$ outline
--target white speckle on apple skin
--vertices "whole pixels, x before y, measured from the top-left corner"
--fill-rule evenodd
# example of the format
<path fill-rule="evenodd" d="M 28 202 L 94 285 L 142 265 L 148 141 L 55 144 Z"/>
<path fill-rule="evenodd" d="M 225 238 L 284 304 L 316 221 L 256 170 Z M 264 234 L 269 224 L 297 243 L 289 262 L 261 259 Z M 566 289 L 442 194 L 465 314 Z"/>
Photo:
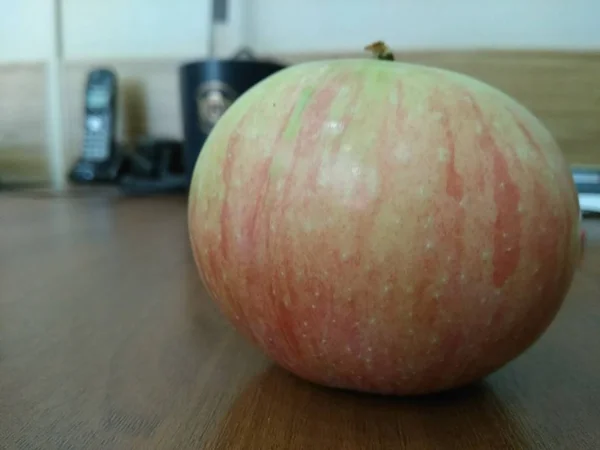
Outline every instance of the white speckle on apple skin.
<path fill-rule="evenodd" d="M 438 158 L 440 162 L 447 162 L 449 158 L 449 153 L 448 149 L 444 148 L 439 148 L 438 151 Z"/>
<path fill-rule="evenodd" d="M 437 111 L 432 113 L 432 119 L 436 121 L 440 121 L 443 117 L 444 116 L 441 112 Z"/>

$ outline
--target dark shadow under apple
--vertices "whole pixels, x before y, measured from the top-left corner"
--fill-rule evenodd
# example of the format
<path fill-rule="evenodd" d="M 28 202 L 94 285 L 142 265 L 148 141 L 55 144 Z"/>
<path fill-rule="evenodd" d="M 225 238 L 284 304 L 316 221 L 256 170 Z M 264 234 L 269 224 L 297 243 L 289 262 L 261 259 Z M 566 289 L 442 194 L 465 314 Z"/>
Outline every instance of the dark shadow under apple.
<path fill-rule="evenodd" d="M 481 381 L 465 387 L 441 393 L 408 398 L 364 394 L 322 387 L 303 380 L 274 365 L 250 382 L 235 400 L 216 428 L 205 448 L 210 449 L 306 449 L 310 448 L 329 449 L 382 449 L 386 448 L 449 449 L 521 449 L 534 448 L 523 435 L 517 423 L 487 381 Z"/>

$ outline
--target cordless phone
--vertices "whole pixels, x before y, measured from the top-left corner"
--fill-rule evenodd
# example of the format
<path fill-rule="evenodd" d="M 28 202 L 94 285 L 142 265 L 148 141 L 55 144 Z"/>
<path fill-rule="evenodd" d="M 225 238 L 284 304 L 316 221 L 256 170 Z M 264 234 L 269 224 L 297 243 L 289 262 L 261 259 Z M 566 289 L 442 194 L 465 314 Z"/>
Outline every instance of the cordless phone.
<path fill-rule="evenodd" d="M 116 76 L 112 71 L 105 69 L 96 69 L 89 74 L 86 90 L 85 109 L 85 131 L 83 147 L 83 157 L 89 160 L 98 162 L 107 160 L 113 155 L 115 140 L 114 134 L 115 122 Z"/>
<path fill-rule="evenodd" d="M 82 154 L 70 173 L 71 180 L 77 182 L 108 181 L 114 181 L 118 174 L 120 158 L 116 150 L 115 128 L 116 118 L 117 80 L 115 73 L 109 69 L 100 68 L 91 71 L 88 76 L 85 92 L 84 136 L 82 146 Z"/>

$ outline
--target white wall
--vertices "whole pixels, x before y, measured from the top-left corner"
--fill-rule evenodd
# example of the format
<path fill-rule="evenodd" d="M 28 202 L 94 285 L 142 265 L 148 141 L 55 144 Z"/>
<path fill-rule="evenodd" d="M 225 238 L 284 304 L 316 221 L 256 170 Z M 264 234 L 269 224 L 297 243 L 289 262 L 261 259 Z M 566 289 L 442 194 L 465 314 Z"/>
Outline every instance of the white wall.
<path fill-rule="evenodd" d="M 261 0 L 248 0 L 247 34 L 250 44 L 264 52 L 307 52 L 336 50 L 360 52 L 365 45 L 380 38 L 396 49 L 498 48 L 563 49 L 600 49 L 600 0 L 506 0 L 502 1 L 468 0 Z"/>
<path fill-rule="evenodd" d="M 383 39 L 396 49 L 498 48 L 600 49 L 600 0 L 507 0 L 503 2 L 477 0 L 229 0 L 230 19 L 228 24 L 218 27 L 216 47 L 219 56 L 229 55 L 244 44 L 260 52 L 278 52 L 361 51 L 365 45 L 375 39 Z M 67 60 L 107 58 L 202 58 L 208 54 L 211 0 L 60 0 L 63 13 L 63 27 L 64 55 Z M 0 62 L 41 61 L 52 55 L 52 24 L 53 0 L 0 0 Z"/>
<path fill-rule="evenodd" d="M 53 37 L 55 4 L 59 4 L 62 11 L 62 26 L 63 54 L 65 59 L 140 58 L 198 58 L 207 56 L 210 9 L 210 0 L 0 0 L 0 63 L 23 62 L 46 62 L 56 56 Z"/>
<path fill-rule="evenodd" d="M 0 62 L 37 62 L 46 60 L 52 54 L 52 41 L 51 37 L 53 16 L 53 6 L 51 0 L 0 0 Z"/>
<path fill-rule="evenodd" d="M 124 58 L 191 58 L 204 57 L 208 50 L 208 38 L 210 10 L 210 2 L 206 0 L 62 0 L 63 17 L 63 35 L 65 59 Z"/>

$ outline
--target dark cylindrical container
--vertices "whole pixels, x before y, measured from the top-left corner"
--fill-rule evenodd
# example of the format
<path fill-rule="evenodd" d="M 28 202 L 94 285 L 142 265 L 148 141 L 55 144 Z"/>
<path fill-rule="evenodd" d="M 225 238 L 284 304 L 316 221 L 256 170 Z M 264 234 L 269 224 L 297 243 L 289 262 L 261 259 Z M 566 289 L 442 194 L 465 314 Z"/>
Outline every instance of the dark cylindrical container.
<path fill-rule="evenodd" d="M 248 50 L 243 50 L 230 60 L 219 60 L 215 59 L 186 63 L 180 67 L 180 87 L 184 137 L 184 165 L 189 184 L 197 158 L 208 135 L 215 124 L 228 107 L 243 93 L 262 80 L 286 66 L 276 62 L 256 60 Z"/>

